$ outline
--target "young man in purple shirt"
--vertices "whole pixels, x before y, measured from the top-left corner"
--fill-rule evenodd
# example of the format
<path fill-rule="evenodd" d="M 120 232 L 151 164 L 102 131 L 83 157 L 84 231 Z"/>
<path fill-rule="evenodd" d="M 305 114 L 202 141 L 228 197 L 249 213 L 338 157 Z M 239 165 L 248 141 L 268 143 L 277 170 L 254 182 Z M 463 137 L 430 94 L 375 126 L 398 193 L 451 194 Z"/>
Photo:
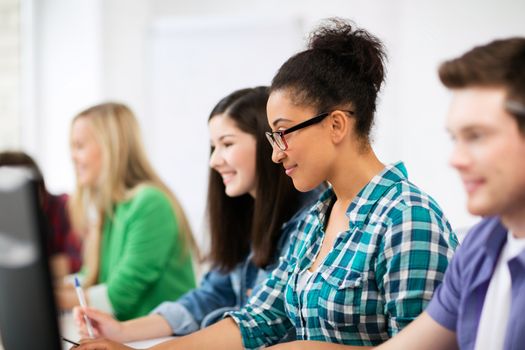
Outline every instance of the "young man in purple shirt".
<path fill-rule="evenodd" d="M 525 349 L 525 38 L 512 38 L 496 41 L 473 49 L 462 56 L 444 63 L 439 70 L 440 79 L 454 94 L 448 117 L 447 127 L 455 144 L 449 163 L 459 172 L 468 196 L 467 206 L 470 213 L 484 217 L 482 221 L 472 229 L 455 256 L 445 275 L 443 283 L 436 292 L 426 311 L 405 330 L 379 349 Z"/>
<path fill-rule="evenodd" d="M 456 253 L 445 274 L 443 283 L 439 286 L 425 312 L 397 335 L 377 348 L 383 350 L 393 349 L 414 350 L 424 349 L 441 350 L 462 349 L 512 350 L 525 349 L 525 37 L 497 41 L 475 48 L 458 58 L 445 62 L 440 68 L 439 73 L 442 83 L 453 91 L 453 98 L 447 121 L 447 127 L 454 143 L 450 163 L 459 173 L 468 196 L 467 206 L 470 213 L 484 217 L 482 221 L 472 229 Z M 359 349 L 363 348 L 316 342 L 295 342 L 281 345 L 280 349 L 335 349 Z"/>

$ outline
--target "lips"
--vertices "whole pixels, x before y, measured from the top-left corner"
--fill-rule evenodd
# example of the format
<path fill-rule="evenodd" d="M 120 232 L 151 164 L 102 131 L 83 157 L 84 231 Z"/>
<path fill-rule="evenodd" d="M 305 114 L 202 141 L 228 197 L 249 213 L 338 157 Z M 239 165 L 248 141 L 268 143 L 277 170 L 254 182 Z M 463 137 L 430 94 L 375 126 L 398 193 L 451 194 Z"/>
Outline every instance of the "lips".
<path fill-rule="evenodd" d="M 226 185 L 233 180 L 234 176 L 235 176 L 235 172 L 221 172 L 220 174 L 223 180 L 223 183 Z"/>
<path fill-rule="evenodd" d="M 288 176 L 292 176 L 291 175 L 293 172 L 297 167 L 296 165 L 292 166 L 284 166 L 285 172 Z"/>
<path fill-rule="evenodd" d="M 473 193 L 482 186 L 485 182 L 485 180 L 481 179 L 463 179 L 463 182 L 466 192 L 470 194 Z"/>
<path fill-rule="evenodd" d="M 80 175 L 86 172 L 86 168 L 87 167 L 78 165 L 75 167 L 76 173 Z"/>

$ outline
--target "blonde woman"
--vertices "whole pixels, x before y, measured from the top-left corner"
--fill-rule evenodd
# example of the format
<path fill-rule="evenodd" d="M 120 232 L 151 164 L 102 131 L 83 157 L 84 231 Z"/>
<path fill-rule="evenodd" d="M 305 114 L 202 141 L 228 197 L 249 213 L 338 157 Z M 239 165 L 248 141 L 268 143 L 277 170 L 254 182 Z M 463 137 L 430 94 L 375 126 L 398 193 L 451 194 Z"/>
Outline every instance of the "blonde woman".
<path fill-rule="evenodd" d="M 83 286 L 87 291 L 88 303 L 92 306 L 111 312 L 121 321 L 144 315 L 163 301 L 175 299 L 195 287 L 195 283 L 191 254 L 194 246 L 190 228 L 181 206 L 170 191 L 159 178 L 148 161 L 141 140 L 138 124 L 132 112 L 127 106 L 116 103 L 105 103 L 91 107 L 74 118 L 71 129 L 71 150 L 78 185 L 70 203 L 70 208 L 73 224 L 77 229 L 87 233 L 85 244 L 83 274 Z M 66 286 L 57 291 L 58 305 L 66 310 L 78 304 L 73 288 Z"/>

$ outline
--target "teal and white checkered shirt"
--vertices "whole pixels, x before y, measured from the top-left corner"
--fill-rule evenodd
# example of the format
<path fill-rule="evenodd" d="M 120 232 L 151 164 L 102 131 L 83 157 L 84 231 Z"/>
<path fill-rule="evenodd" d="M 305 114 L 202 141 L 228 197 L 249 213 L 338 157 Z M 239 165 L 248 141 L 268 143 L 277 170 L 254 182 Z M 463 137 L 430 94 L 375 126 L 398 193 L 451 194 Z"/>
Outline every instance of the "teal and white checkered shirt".
<path fill-rule="evenodd" d="M 291 329 L 295 330 L 297 339 L 322 341 L 352 345 L 377 345 L 396 334 L 423 311 L 441 281 L 458 242 L 440 208 L 434 200 L 408 181 L 404 164 L 399 163 L 388 166 L 362 189 L 347 209 L 349 224 L 348 230 L 339 234 L 333 248 L 303 288 L 297 289 L 298 274 L 310 267 L 318 253 L 323 239 L 327 212 L 335 200 L 335 194 L 331 188 L 324 193 L 299 225 L 286 255 L 282 257 L 279 265 L 242 310 L 228 314 L 240 327 L 244 346 L 248 349 L 255 349 L 279 342 Z"/>

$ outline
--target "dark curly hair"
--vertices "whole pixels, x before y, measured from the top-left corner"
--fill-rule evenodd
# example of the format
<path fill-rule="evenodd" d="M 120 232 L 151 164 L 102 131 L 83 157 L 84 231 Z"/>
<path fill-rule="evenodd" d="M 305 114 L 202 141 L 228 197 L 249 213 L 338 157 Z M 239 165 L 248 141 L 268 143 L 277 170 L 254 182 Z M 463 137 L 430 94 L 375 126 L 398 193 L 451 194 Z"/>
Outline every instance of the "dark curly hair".
<path fill-rule="evenodd" d="M 294 55 L 283 64 L 272 81 L 271 91 L 286 90 L 291 94 L 293 104 L 312 106 L 320 113 L 336 108 L 352 109 L 355 113 L 357 135 L 363 139 L 368 141 L 374 119 L 377 97 L 385 78 L 385 66 L 386 54 L 383 45 L 379 39 L 363 29 L 355 28 L 353 24 L 340 18 L 331 18 L 311 33 L 307 50 Z"/>

